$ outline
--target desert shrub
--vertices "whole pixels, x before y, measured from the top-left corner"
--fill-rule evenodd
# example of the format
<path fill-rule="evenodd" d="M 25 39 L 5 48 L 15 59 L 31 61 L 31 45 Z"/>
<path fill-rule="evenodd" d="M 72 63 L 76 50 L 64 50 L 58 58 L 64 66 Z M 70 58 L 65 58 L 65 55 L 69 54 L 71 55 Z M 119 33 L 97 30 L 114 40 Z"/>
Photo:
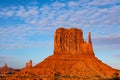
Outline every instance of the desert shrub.
<path fill-rule="evenodd" d="M 59 78 L 61 74 L 60 72 L 55 72 L 54 75 L 54 80 L 59 80 Z"/>
<path fill-rule="evenodd" d="M 108 80 L 120 80 L 119 74 L 116 70 L 115 74 L 114 72 L 111 79 Z"/>

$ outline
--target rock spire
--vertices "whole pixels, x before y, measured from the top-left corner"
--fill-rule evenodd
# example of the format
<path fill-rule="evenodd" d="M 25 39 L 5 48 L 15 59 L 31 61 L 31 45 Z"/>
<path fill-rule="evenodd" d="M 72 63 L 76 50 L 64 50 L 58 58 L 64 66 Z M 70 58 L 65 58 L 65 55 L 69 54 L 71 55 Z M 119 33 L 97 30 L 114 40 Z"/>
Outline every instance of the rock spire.
<path fill-rule="evenodd" d="M 31 68 L 32 66 L 32 60 L 30 60 L 30 61 L 26 63 L 26 68 Z"/>
<path fill-rule="evenodd" d="M 92 44 L 91 37 L 91 32 L 89 32 L 88 35 L 88 43 Z"/>
<path fill-rule="evenodd" d="M 4 68 L 8 68 L 7 63 L 5 63 L 3 67 Z"/>

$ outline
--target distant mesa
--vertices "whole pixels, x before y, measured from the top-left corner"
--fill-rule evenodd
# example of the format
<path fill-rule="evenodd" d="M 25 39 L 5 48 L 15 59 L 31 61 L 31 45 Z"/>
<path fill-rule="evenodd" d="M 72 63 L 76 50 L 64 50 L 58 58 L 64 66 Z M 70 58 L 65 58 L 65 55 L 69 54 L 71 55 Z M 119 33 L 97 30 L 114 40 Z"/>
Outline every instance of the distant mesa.
<path fill-rule="evenodd" d="M 7 66 L 6 62 L 4 66 L 0 68 L 0 74 L 12 74 L 16 72 L 15 69 L 8 67 L 8 64 Z"/>
<path fill-rule="evenodd" d="M 7 69 L 8 67 L 6 63 L 4 63 L 6 64 L 2 67 L 5 68 Z"/>

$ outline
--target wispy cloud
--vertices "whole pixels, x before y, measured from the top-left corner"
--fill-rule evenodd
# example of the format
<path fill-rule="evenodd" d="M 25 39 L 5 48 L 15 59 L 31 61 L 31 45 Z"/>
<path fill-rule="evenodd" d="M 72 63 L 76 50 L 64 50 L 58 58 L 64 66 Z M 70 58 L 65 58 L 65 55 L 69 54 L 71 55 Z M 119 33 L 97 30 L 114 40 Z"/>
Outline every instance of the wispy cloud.
<path fill-rule="evenodd" d="M 61 2 L 55 2 L 51 5 L 52 7 L 52 8 L 56 9 L 54 8 L 59 9 L 67 6 L 66 5 L 66 4 Z"/>
<path fill-rule="evenodd" d="M 105 44 L 109 45 L 116 44 L 120 44 L 120 36 L 108 36 L 104 37 L 97 37 L 93 39 L 96 44 L 107 45 Z"/>
<path fill-rule="evenodd" d="M 120 2 L 116 0 L 106 1 L 97 1 L 93 0 L 95 1 L 84 1 L 85 2 L 87 2 L 85 6 L 82 1 L 70 1 L 67 3 L 66 4 L 61 2 L 55 2 L 49 5 L 43 5 L 42 7 L 36 6 L 38 5 L 34 6 L 30 7 L 31 6 L 21 6 L 13 7 L 13 6 L 8 8 L 2 9 L 1 8 L 0 16 L 3 17 L 15 17 L 15 16 L 23 19 L 25 22 L 33 24 L 39 24 L 48 26 L 47 24 L 51 25 L 52 27 L 52 24 L 55 24 L 55 26 L 61 25 L 60 26 L 66 25 L 64 21 L 66 21 L 66 23 L 75 26 L 79 26 L 80 24 L 84 25 L 88 24 L 89 26 L 92 25 L 110 25 L 119 24 L 120 22 L 119 17 L 120 11 L 119 13 L 120 7 L 120 6 L 116 4 Z M 95 6 L 91 7 L 91 5 L 96 5 L 101 3 L 107 6 L 109 4 L 113 4 L 113 6 L 111 7 L 107 7 L 99 8 Z M 62 17 L 62 20 L 58 19 L 62 16 L 61 15 L 65 17 Z M 74 22 L 75 24 L 75 25 L 72 23 L 70 22 Z M 42 21 L 44 22 L 41 22 Z"/>
<path fill-rule="evenodd" d="M 90 2 L 90 5 L 99 6 L 105 6 L 112 5 L 120 3 L 120 1 L 118 0 L 94 0 Z"/>
<path fill-rule="evenodd" d="M 5 62 L 9 59 L 5 56 L 0 56 L 0 62 L 1 64 L 0 65 L 4 63 L 7 63 Z"/>
<path fill-rule="evenodd" d="M 47 31 L 48 32 L 50 33 L 51 30 L 48 28 L 39 27 L 35 26 L 37 27 L 32 27 L 29 25 L 17 25 L 12 27 L 6 27 L 8 28 L 4 27 L 0 27 L 0 44 L 1 46 L 0 47 L 9 46 L 10 48 L 10 44 L 15 47 L 16 46 L 12 44 L 16 43 L 14 44 L 18 43 L 22 45 L 22 44 L 27 43 L 32 43 L 30 42 L 34 40 L 30 40 L 27 38 L 32 37 L 34 37 L 36 35 L 37 37 L 36 33 L 37 34 L 39 35 L 44 33 L 45 35 Z M 40 39 L 40 37 L 37 38 Z"/>
<path fill-rule="evenodd" d="M 102 1 L 80 0 L 72 1 L 72 0 L 67 2 L 66 3 L 57 1 L 58 2 L 54 2 L 51 4 L 46 4 L 42 6 L 39 6 L 39 3 L 32 5 L 34 6 L 27 5 L 23 6 L 23 5 L 14 6 L 2 8 L 0 8 L 0 18 L 6 18 L 4 19 L 11 18 L 15 18 L 18 20 L 23 20 L 25 25 L 21 24 L 16 24 L 16 26 L 10 25 L 9 26 L 11 27 L 0 27 L 0 43 L 23 43 L 28 41 L 27 38 L 28 37 L 32 35 L 39 34 L 41 34 L 41 32 L 49 32 L 54 30 L 59 27 L 78 27 L 87 30 L 94 31 L 92 32 L 96 35 L 94 36 L 100 36 L 97 34 L 101 34 L 100 37 L 101 38 L 96 38 L 95 41 L 97 43 L 111 44 L 112 43 L 114 44 L 119 43 L 119 37 L 106 37 L 101 37 L 104 32 L 104 35 L 109 33 L 109 36 L 111 35 L 113 30 L 115 30 L 114 32 L 119 35 L 119 31 L 120 27 L 117 26 L 120 24 L 120 4 L 119 6 L 120 1 L 118 0 L 106 0 L 108 1 L 102 0 Z M 105 27 L 108 26 L 109 28 Z M 109 41 L 106 40 L 110 39 L 109 40 Z M 102 27 L 97 27 L 100 26 Z"/>
<path fill-rule="evenodd" d="M 108 63 L 109 64 L 111 65 L 115 68 L 120 69 L 120 53 L 113 53 L 113 55 L 112 53 L 110 57 L 113 59 L 115 60 Z"/>
<path fill-rule="evenodd" d="M 31 42 L 25 43 L 21 43 L 7 44 L 0 44 L 0 49 L 9 49 L 7 50 L 12 49 L 19 49 L 32 48 L 47 48 L 53 46 L 53 43 L 50 41 L 46 41 L 48 42 Z M 46 47 L 46 45 L 47 45 L 47 46 Z"/>
<path fill-rule="evenodd" d="M 4 63 L 7 63 L 8 67 L 17 68 L 18 68 L 18 64 L 20 67 L 19 68 L 23 66 L 19 65 L 21 64 L 17 62 L 21 61 L 17 58 L 15 57 L 17 56 L 9 55 L 1 55 L 0 58 L 0 67 L 2 67 L 6 64 Z M 3 52 L 2 54 L 4 54 Z M 14 67 L 13 65 L 14 63 Z"/>
<path fill-rule="evenodd" d="M 115 35 L 113 36 L 99 36 L 92 39 L 93 41 L 94 48 L 98 50 L 98 49 L 102 51 L 104 50 L 108 51 L 106 50 L 119 50 L 120 48 L 120 36 L 118 35 L 119 36 Z"/>
<path fill-rule="evenodd" d="M 113 54 L 112 57 L 120 59 L 120 54 Z"/>

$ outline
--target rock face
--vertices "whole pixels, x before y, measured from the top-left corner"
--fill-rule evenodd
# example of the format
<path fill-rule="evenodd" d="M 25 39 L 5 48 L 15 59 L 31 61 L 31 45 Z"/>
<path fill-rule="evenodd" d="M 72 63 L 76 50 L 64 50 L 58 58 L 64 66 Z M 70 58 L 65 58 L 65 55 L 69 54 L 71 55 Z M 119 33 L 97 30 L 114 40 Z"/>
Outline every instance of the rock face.
<path fill-rule="evenodd" d="M 86 42 L 83 38 L 83 34 L 82 30 L 74 28 L 67 29 L 63 28 L 60 28 L 56 30 L 54 37 L 54 54 L 48 57 L 43 61 L 34 66 L 34 67 L 27 69 L 22 70 L 20 73 L 25 75 L 28 74 L 40 75 L 45 76 L 43 75 L 52 76 L 54 75 L 54 73 L 58 72 L 63 76 L 65 75 L 76 76 L 80 77 L 78 76 L 86 77 L 86 76 L 90 78 L 96 76 L 109 77 L 117 70 L 115 69 L 114 69 L 105 64 L 97 58 L 95 57 L 92 45 L 91 37 L 91 33 L 89 31 L 88 36 L 88 41 Z M 91 79 L 89 80 L 94 80 L 92 79 Z M 48 78 L 47 80 L 49 80 Z M 74 80 L 73 78 L 72 80 Z M 76 78 L 75 80 L 77 80 Z M 79 78 L 78 80 L 80 80 Z M 86 78 L 85 80 L 87 80 Z"/>
<path fill-rule="evenodd" d="M 63 28 L 60 28 L 56 30 L 54 38 L 54 54 L 56 55 L 60 54 L 61 55 L 69 54 L 67 55 L 78 55 L 82 57 L 85 56 L 94 56 L 94 53 L 92 47 L 91 36 L 89 32 L 88 38 L 88 42 L 85 42 L 83 38 L 83 34 L 82 30 L 74 28 L 67 29 Z"/>
<path fill-rule="evenodd" d="M 32 60 L 30 60 L 30 61 L 26 63 L 26 68 L 31 68 L 32 66 Z"/>

